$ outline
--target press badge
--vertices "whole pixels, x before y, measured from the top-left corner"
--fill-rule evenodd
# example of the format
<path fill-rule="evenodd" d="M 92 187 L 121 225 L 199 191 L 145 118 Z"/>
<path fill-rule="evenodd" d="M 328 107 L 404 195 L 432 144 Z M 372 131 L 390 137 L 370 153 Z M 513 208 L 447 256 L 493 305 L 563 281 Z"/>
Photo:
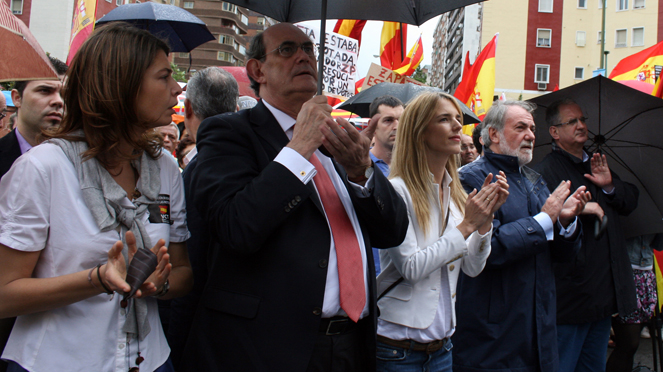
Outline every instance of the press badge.
<path fill-rule="evenodd" d="M 158 223 L 173 224 L 170 215 L 170 196 L 166 194 L 159 194 L 157 198 L 157 204 L 151 204 L 148 206 L 149 216 L 149 223 Z"/>

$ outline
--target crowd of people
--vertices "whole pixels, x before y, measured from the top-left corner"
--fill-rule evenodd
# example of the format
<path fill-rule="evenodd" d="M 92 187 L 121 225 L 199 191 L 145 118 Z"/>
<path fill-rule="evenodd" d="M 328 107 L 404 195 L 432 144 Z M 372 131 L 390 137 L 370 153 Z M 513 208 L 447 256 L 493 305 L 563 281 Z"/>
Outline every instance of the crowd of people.
<path fill-rule="evenodd" d="M 98 27 L 67 66 L 52 58 L 61 80 L 17 82 L 11 95 L 17 109 L 15 127 L 0 140 L 0 338 L 5 371 L 376 371 L 539 372 L 630 371 L 641 328 L 651 318 L 655 302 L 652 249 L 663 249 L 662 236 L 650 235 L 626 240 L 618 219 L 638 207 L 638 189 L 611 171 L 605 156 L 585 150 L 588 133 L 583 108 L 569 98 L 553 104 L 545 114 L 553 149 L 542 162 L 530 168 L 535 141 L 534 105 L 524 101 L 496 101 L 471 136 L 462 133 L 463 116 L 459 101 L 445 93 L 424 93 L 406 103 L 393 96 L 378 97 L 370 106 L 371 121 L 361 133 L 345 119 L 333 119 L 326 97 L 317 95 L 316 47 L 300 29 L 288 23 L 275 24 L 252 39 L 245 68 L 259 101 L 239 96 L 238 83 L 227 71 L 213 66 L 198 72 L 188 81 L 183 126 L 171 121 L 181 88 L 172 76 L 166 43 L 147 32 L 119 22 Z M 608 360 L 607 352 L 611 326 L 617 346 Z"/>

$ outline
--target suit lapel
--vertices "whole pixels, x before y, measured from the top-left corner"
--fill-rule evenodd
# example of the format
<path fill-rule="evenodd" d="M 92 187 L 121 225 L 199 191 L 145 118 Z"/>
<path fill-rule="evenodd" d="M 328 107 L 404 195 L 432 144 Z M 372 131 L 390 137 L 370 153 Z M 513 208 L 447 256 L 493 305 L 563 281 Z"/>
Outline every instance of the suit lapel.
<path fill-rule="evenodd" d="M 260 99 L 258 104 L 250 111 L 250 122 L 256 134 L 271 146 L 273 151 L 266 150 L 272 159 L 286 146 L 289 141 L 288 137 L 272 114 Z M 312 191 L 311 199 L 319 210 L 324 213 L 322 205 L 314 186 L 313 182 L 309 182 L 305 185 Z"/>

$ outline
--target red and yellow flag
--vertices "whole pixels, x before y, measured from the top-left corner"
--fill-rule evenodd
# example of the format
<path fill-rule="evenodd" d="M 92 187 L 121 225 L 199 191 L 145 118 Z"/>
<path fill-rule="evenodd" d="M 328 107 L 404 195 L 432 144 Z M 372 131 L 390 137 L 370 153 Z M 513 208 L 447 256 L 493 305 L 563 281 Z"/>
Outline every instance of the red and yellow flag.
<path fill-rule="evenodd" d="M 411 76 L 422 61 L 423 59 L 423 47 L 421 35 L 417 42 L 412 48 L 404 60 L 402 66 L 396 70 L 393 70 L 398 74 L 406 76 Z"/>
<path fill-rule="evenodd" d="M 663 42 L 660 43 L 634 54 L 624 58 L 616 65 L 610 74 L 609 78 L 616 81 L 625 80 L 638 80 L 653 84 L 655 83 L 655 66 L 659 65 L 663 66 Z"/>
<path fill-rule="evenodd" d="M 363 29 L 366 23 L 366 20 L 347 20 L 339 19 L 336 24 L 333 32 L 358 40 L 359 48 L 361 45 L 361 38 Z"/>
<path fill-rule="evenodd" d="M 492 106 L 495 84 L 495 57 L 496 49 L 499 33 L 494 36 L 494 37 L 484 48 L 476 59 L 474 64 L 469 64 L 467 56 L 465 66 L 463 73 L 462 80 L 456 90 L 454 96 L 464 103 L 476 114 L 482 121 L 488 109 Z"/>
<path fill-rule="evenodd" d="M 74 56 L 82 44 L 93 31 L 95 22 L 96 0 L 77 0 L 77 5 L 74 11 L 71 31 L 69 51 L 66 64 L 70 64 Z"/>
<path fill-rule="evenodd" d="M 661 73 L 661 74 L 656 81 L 656 83 L 653 90 L 651 94 L 654 96 L 661 98 L 663 98 L 663 82 L 662 84 L 663 73 Z"/>
<path fill-rule="evenodd" d="M 403 51 L 406 45 L 407 39 L 407 24 L 403 24 L 398 22 L 389 22 L 385 21 L 383 27 L 381 36 L 380 55 L 381 64 L 382 66 L 391 70 L 396 70 L 403 65 L 404 55 Z"/>

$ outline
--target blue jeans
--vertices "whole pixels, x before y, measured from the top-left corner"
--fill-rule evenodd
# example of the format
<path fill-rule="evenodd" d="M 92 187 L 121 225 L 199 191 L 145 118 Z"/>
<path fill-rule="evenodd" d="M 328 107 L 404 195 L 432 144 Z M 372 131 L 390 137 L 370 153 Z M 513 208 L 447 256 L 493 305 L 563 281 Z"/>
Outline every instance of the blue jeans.
<path fill-rule="evenodd" d="M 387 345 L 378 341 L 377 344 L 377 372 L 452 372 L 452 355 L 451 350 L 453 346 L 449 339 L 446 343 L 439 351 L 429 355 L 424 351 L 413 351 Z"/>
<path fill-rule="evenodd" d="M 161 366 L 156 370 L 153 372 L 175 372 L 174 368 L 171 361 L 170 356 L 167 361 Z M 27 370 L 23 368 L 17 363 L 13 361 L 8 361 L 8 367 L 7 372 L 28 372 Z"/>
<path fill-rule="evenodd" d="M 607 350 L 611 325 L 611 316 L 594 322 L 568 325 L 557 325 L 557 335 L 559 355 L 559 372 L 604 372 L 606 368 Z"/>

